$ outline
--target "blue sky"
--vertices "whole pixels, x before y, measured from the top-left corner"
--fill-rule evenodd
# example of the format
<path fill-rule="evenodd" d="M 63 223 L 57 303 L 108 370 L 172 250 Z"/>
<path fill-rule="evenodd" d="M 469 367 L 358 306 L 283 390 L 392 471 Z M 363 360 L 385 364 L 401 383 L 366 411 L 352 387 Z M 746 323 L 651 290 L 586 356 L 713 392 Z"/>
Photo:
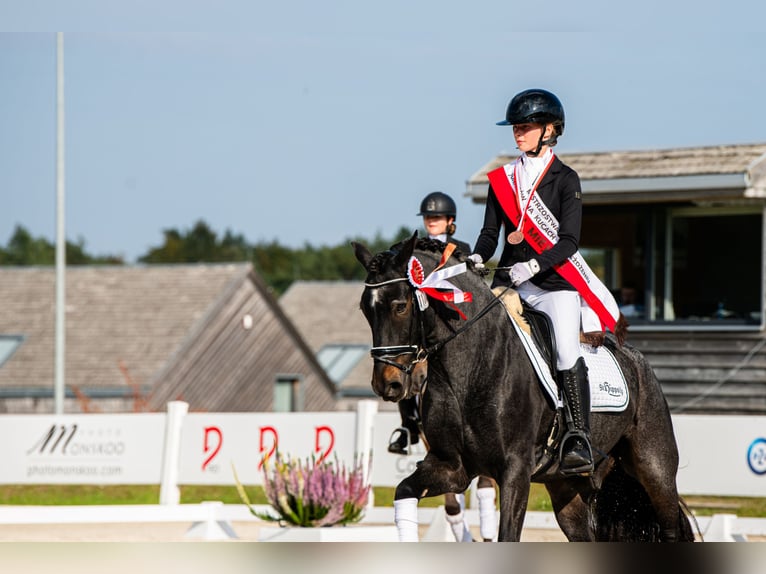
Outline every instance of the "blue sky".
<path fill-rule="evenodd" d="M 226 0 L 214 4 L 194 1 L 111 3 L 72 0 L 66 3 L 0 0 L 0 197 L 0 244 L 6 244 L 17 224 L 52 240 L 55 236 L 55 30 L 65 31 L 66 151 L 66 230 L 69 240 L 83 239 L 89 253 L 123 255 L 129 262 L 162 242 L 163 228 L 187 229 L 202 218 L 221 234 L 228 228 L 251 242 L 277 240 L 286 245 L 335 245 L 350 237 L 392 233 L 402 225 L 420 229 L 417 213 L 421 197 L 436 189 L 450 194 L 458 201 L 458 238 L 474 243 L 484 211 L 463 197 L 466 179 L 496 154 L 514 149 L 510 129 L 496 126 L 513 94 L 530 86 L 553 90 L 564 103 L 568 123 L 558 153 L 766 142 L 766 36 L 761 30 L 766 3 L 738 0 L 703 9 L 649 1 L 626 6 L 604 1 L 526 3 L 488 0 L 453 4 L 435 1 L 370 3 L 337 0 L 266 3 Z"/>

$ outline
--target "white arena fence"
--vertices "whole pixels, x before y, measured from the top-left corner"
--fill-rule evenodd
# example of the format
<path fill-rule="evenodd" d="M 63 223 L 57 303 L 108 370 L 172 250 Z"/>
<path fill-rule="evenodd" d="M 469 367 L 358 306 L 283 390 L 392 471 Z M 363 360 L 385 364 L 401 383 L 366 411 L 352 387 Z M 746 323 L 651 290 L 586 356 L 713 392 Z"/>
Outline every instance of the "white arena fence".
<path fill-rule="evenodd" d="M 170 402 L 166 413 L 30 415 L 0 415 L 0 433 L 7 438 L 0 446 L 0 484 L 160 484 L 160 505 L 155 509 L 109 507 L 120 521 L 130 521 L 131 515 L 148 522 L 152 516 L 173 518 L 170 506 L 198 525 L 224 524 L 233 517 L 248 514 L 243 506 L 208 503 L 201 505 L 179 505 L 179 484 L 235 485 L 233 467 L 244 485 L 263 484 L 262 460 L 278 451 L 293 458 L 330 458 L 351 466 L 361 461 L 369 482 L 376 486 L 394 486 L 411 472 L 424 453 L 419 443 L 408 457 L 388 453 L 386 446 L 392 430 L 399 425 L 399 412 L 378 412 L 376 400 L 360 401 L 355 412 L 271 413 L 188 413 L 188 404 L 178 401 Z M 746 496 L 766 496 L 766 416 L 673 415 L 680 456 L 678 484 L 681 495 Z M 0 507 L 0 523 L 35 522 L 35 516 L 54 524 L 57 513 L 65 515 L 68 507 L 46 507 L 45 512 L 31 507 Z M 700 523 L 722 532 L 731 532 L 735 525 L 746 534 L 766 534 L 763 520 L 752 521 L 723 514 L 713 521 L 700 519 Z M 392 509 L 376 509 L 372 500 L 366 521 L 392 513 Z M 76 507 L 81 518 L 85 507 Z M 536 520 L 532 513 L 525 523 Z M 538 520 L 551 521 L 549 515 Z"/>

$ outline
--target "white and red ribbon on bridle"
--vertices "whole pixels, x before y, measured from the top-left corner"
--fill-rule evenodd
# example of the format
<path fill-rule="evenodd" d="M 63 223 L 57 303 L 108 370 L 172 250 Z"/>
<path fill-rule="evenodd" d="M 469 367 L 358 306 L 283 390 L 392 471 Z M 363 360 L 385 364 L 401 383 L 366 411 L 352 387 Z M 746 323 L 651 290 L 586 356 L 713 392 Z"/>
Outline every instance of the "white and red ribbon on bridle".
<path fill-rule="evenodd" d="M 473 301 L 472 294 L 462 290 L 447 280 L 451 278 L 466 272 L 467 267 L 465 262 L 450 267 L 442 268 L 456 247 L 452 244 L 448 244 L 437 267 L 427 276 L 421 263 L 415 256 L 411 257 L 408 263 L 407 270 L 409 281 L 416 289 L 416 297 L 421 311 L 428 307 L 427 296 L 446 303 L 456 310 L 463 320 L 467 317 L 453 304 Z"/>

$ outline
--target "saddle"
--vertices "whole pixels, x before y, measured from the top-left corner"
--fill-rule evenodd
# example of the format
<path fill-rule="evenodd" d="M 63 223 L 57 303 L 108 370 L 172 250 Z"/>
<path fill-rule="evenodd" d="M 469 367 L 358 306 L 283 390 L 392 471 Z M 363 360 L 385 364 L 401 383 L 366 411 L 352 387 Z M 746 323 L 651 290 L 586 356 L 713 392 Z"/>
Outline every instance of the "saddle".
<path fill-rule="evenodd" d="M 522 315 L 530 326 L 531 334 L 533 340 L 549 368 L 555 381 L 557 378 L 557 369 L 555 368 L 556 346 L 551 319 L 546 313 L 535 309 L 522 300 Z"/>
<path fill-rule="evenodd" d="M 497 287 L 492 291 L 500 298 L 523 342 L 526 338 L 525 347 L 532 360 L 543 387 L 556 412 L 546 443 L 538 446 L 535 476 L 545 473 L 554 463 L 558 462 L 558 447 L 566 429 L 564 402 L 564 396 L 558 384 L 559 377 L 556 365 L 556 347 L 551 320 L 547 314 L 533 308 L 521 299 L 516 291 L 502 287 Z M 600 364 L 594 361 L 602 361 L 604 357 L 615 366 L 614 359 L 606 346 L 604 333 L 581 333 L 579 341 L 590 349 L 585 355 L 586 363 L 591 370 L 591 410 L 616 411 L 624 409 L 628 399 L 623 377 L 619 371 L 606 370 L 602 373 Z M 619 392 L 613 404 L 598 404 L 607 390 L 607 394 L 611 388 Z M 622 385 L 610 385 L 609 381 L 614 381 L 622 378 Z M 598 388 L 598 392 L 594 392 L 594 382 Z M 534 346 L 534 354 L 529 348 Z"/>

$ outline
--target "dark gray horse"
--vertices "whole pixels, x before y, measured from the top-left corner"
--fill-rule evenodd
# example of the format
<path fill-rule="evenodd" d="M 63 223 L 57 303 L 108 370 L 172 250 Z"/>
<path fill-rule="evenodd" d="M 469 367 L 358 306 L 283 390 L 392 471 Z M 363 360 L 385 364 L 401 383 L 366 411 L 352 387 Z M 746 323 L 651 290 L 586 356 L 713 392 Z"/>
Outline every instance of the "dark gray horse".
<path fill-rule="evenodd" d="M 464 491 L 476 475 L 493 477 L 499 488 L 500 510 L 499 541 L 519 541 L 527 506 L 531 481 L 545 483 L 559 525 L 569 540 L 675 541 L 695 539 L 676 485 L 678 455 L 669 410 L 660 386 L 644 356 L 628 345 L 618 347 L 610 335 L 606 341 L 627 380 L 630 402 L 622 413 L 593 413 L 591 431 L 596 467 L 592 476 L 565 477 L 559 473 L 555 449 L 562 425 L 560 413 L 541 389 L 536 374 L 507 313 L 469 261 L 465 272 L 448 279 L 456 288 L 471 293 L 474 301 L 458 304 L 428 296 L 428 307 L 417 302 L 425 295 L 413 286 L 410 258 L 414 254 L 423 272 L 415 284 L 441 265 L 443 243 L 414 236 L 375 256 L 362 244 L 354 243 L 355 255 L 368 272 L 360 306 L 371 327 L 374 364 L 372 382 L 374 391 L 385 400 L 397 401 L 408 394 L 409 375 L 418 361 L 428 360 L 428 383 L 421 397 L 423 430 L 429 446 L 425 460 L 395 488 L 395 513 L 401 540 L 411 540 L 413 513 L 408 505 L 428 496 Z M 448 260 L 442 269 L 466 261 L 463 256 Z"/>

